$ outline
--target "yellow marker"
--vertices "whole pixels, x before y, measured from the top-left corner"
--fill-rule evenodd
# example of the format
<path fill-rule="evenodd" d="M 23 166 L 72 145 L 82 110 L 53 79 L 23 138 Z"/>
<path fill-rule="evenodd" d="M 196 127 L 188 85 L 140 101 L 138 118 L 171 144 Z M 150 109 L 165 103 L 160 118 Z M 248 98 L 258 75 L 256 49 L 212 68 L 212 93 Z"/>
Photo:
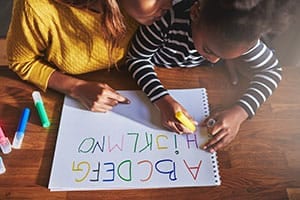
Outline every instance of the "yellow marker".
<path fill-rule="evenodd" d="M 175 117 L 187 128 L 193 132 L 197 129 L 196 128 L 193 122 L 184 115 L 183 112 L 179 111 L 177 113 L 176 111 Z"/>

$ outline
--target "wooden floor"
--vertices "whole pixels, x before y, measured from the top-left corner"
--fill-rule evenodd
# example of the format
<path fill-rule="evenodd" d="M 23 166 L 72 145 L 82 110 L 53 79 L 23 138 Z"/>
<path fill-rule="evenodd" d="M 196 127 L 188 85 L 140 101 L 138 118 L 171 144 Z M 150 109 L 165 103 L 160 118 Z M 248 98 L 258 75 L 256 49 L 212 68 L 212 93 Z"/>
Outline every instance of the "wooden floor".
<path fill-rule="evenodd" d="M 0 154 L 4 161 L 7 169 L 5 174 L 0 175 L 0 199 L 105 199 L 168 199 L 172 200 L 189 199 L 214 199 L 245 200 L 249 199 L 270 200 L 300 199 L 300 68 L 288 66 L 284 68 L 283 79 L 279 87 L 274 94 L 261 108 L 255 117 L 243 124 L 237 137 L 229 146 L 218 152 L 219 167 L 222 180 L 222 185 L 218 187 L 204 187 L 169 189 L 130 190 L 116 191 L 57 192 L 51 192 L 47 189 L 60 118 L 63 95 L 50 90 L 45 94 L 43 94 L 46 107 L 50 108 L 48 112 L 52 125 L 49 129 L 45 129 L 40 126 L 37 114 L 32 112 L 21 150 L 13 150 L 9 155 Z M 211 109 L 231 105 L 245 87 L 245 82 L 239 86 L 231 86 L 227 78 L 227 74 L 222 67 L 213 68 L 209 67 L 197 67 L 199 68 L 175 70 L 158 69 L 158 74 L 164 84 L 169 88 L 190 88 L 203 87 L 207 88 Z M 34 110 L 31 94 L 35 87 L 22 81 L 5 67 L 0 67 L 0 123 L 11 141 L 16 130 L 18 119 L 22 110 L 25 106 Z M 126 72 L 119 72 L 111 70 L 82 75 L 85 79 L 105 81 L 116 89 L 137 89 L 135 83 L 131 80 Z"/>
<path fill-rule="evenodd" d="M 7 61 L 6 50 L 6 39 L 2 38 L 0 38 L 0 66 L 4 66 L 7 65 Z"/>

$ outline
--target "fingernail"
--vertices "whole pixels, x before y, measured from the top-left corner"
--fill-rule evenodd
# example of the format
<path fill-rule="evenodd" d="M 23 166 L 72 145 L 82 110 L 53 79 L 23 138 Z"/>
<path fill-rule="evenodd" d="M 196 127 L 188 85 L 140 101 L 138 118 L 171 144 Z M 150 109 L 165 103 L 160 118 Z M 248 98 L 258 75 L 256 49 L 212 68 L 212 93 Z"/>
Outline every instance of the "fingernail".
<path fill-rule="evenodd" d="M 129 104 L 132 102 L 128 99 L 123 100 L 125 101 L 121 101 L 118 103 Z"/>
<path fill-rule="evenodd" d="M 128 99 L 125 100 L 126 104 L 130 104 L 132 102 Z"/>
<path fill-rule="evenodd" d="M 207 148 L 207 146 L 203 146 L 203 149 L 206 150 Z"/>

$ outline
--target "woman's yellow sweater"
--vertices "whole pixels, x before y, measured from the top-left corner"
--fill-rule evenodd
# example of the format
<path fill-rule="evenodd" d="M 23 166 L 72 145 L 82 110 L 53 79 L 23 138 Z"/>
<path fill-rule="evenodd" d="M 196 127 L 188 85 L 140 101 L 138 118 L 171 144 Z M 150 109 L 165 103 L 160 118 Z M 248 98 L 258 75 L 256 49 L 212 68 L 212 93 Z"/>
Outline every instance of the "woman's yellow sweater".
<path fill-rule="evenodd" d="M 104 40 L 101 32 L 100 25 L 101 15 L 85 9 L 80 9 L 72 7 L 50 0 L 15 0 L 14 3 L 13 13 L 9 30 L 7 36 L 7 51 L 9 67 L 19 75 L 24 80 L 26 80 L 36 85 L 40 88 L 45 91 L 47 87 L 49 78 L 55 70 L 59 70 L 65 73 L 72 74 L 80 74 L 98 70 L 108 68 L 111 63 L 116 63 L 122 59 L 126 53 L 129 42 L 137 27 L 137 23 L 132 19 L 125 15 L 127 30 L 126 36 L 119 46 L 114 52 L 113 59 L 109 60 L 107 45 Z"/>

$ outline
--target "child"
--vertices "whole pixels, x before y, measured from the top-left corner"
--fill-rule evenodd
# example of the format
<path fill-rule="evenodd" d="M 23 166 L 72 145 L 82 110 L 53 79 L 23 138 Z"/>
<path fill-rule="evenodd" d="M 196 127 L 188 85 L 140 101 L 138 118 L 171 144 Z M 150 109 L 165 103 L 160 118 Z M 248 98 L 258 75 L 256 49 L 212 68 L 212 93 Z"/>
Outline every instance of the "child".
<path fill-rule="evenodd" d="M 175 117 L 175 112 L 181 111 L 191 118 L 182 106 L 172 98 L 160 82 L 154 70 L 154 66 L 167 67 L 195 67 L 207 60 L 214 64 L 220 59 L 234 63 L 241 67 L 249 70 L 253 75 L 248 88 L 232 107 L 222 111 L 210 114 L 205 123 L 211 118 L 216 121 L 210 132 L 214 137 L 204 145 L 204 149 L 214 152 L 230 143 L 236 136 L 242 122 L 254 116 L 256 111 L 265 100 L 270 96 L 281 80 L 281 68 L 273 52 L 260 40 L 261 36 L 271 30 L 275 30 L 280 23 L 287 19 L 286 10 L 288 1 L 282 0 L 204 0 L 200 1 L 186 0 L 177 4 L 159 21 L 150 26 L 141 26 L 133 40 L 127 59 L 129 70 L 137 83 L 161 112 L 162 123 L 166 128 L 179 133 L 190 133 Z"/>

